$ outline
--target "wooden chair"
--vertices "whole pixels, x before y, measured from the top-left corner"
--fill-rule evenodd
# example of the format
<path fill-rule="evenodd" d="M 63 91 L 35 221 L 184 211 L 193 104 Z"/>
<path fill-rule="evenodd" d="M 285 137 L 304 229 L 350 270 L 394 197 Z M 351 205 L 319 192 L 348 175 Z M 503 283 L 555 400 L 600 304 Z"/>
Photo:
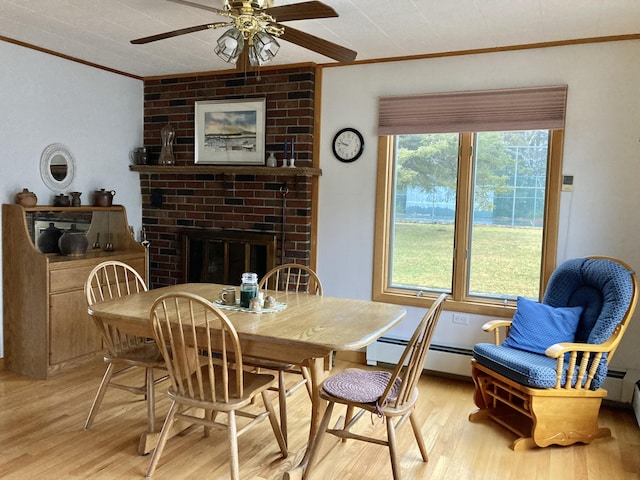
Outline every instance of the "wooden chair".
<path fill-rule="evenodd" d="M 286 407 L 287 398 L 302 386 L 306 387 L 311 396 L 311 384 L 310 375 L 307 368 L 303 366 L 245 357 L 245 366 L 269 370 L 277 372 L 278 386 L 271 389 L 278 392 L 280 423 L 284 438 L 288 442 L 288 431 Z M 265 289 L 273 291 L 293 291 L 321 296 L 323 293 L 321 281 L 315 272 L 307 266 L 292 263 L 275 267 L 265 274 L 259 283 L 259 289 Z M 285 373 L 292 373 L 303 376 L 298 381 L 287 387 L 285 379 Z"/>
<path fill-rule="evenodd" d="M 540 353 L 535 352 L 531 345 L 518 343 L 525 320 L 519 303 L 515 318 L 521 324 L 507 320 L 497 320 L 486 323 L 483 329 L 494 334 L 494 343 L 479 343 L 473 348 L 472 375 L 475 384 L 474 401 L 478 409 L 470 414 L 469 420 L 473 422 L 492 420 L 519 436 L 511 445 L 514 450 L 548 446 L 554 444 L 566 446 L 577 442 L 590 443 L 596 438 L 610 436 L 610 429 L 598 427 L 599 406 L 608 392 L 600 386 L 606 377 L 607 367 L 624 333 L 636 307 L 638 293 L 636 274 L 629 266 L 618 260 L 606 257 L 589 257 L 569 260 L 558 267 L 551 276 L 542 303 L 535 307 L 543 314 L 544 308 L 577 307 L 574 333 L 569 341 L 541 343 Z M 542 328 L 542 314 L 532 319 L 537 329 L 529 334 L 529 339 L 541 331 L 548 336 L 549 328 Z"/>
<path fill-rule="evenodd" d="M 423 460 L 427 463 L 428 457 L 421 431 L 421 426 L 415 416 L 415 405 L 418 398 L 417 383 L 421 375 L 431 339 L 447 296 L 444 292 L 437 299 L 424 316 L 414 332 L 393 372 L 348 369 L 341 373 L 326 379 L 321 386 L 320 397 L 329 402 L 320 424 L 317 434 L 310 447 L 309 462 L 304 478 L 308 479 L 318 455 L 326 432 L 342 439 L 353 439 L 386 446 L 389 448 L 393 478 L 397 480 L 401 478 L 396 452 L 396 432 L 409 420 Z M 383 417 L 386 423 L 387 436 L 386 440 L 349 431 L 365 412 Z M 333 430 L 328 426 L 335 404 L 347 405 L 346 417 L 339 419 Z M 353 413 L 356 408 L 361 409 L 354 417 Z"/>
<path fill-rule="evenodd" d="M 287 457 L 287 449 L 273 408 L 265 391 L 276 381 L 274 375 L 254 373 L 243 371 L 242 353 L 237 332 L 225 314 L 206 299 L 193 294 L 163 294 L 152 306 L 150 314 L 154 335 L 168 367 L 171 383 L 168 394 L 172 402 L 146 474 L 147 478 L 151 478 L 164 449 L 174 421 L 179 420 L 204 426 L 205 436 L 209 435 L 210 428 L 224 429 L 228 432 L 231 478 L 239 480 L 238 450 L 237 437 L 262 420 L 268 418 L 283 457 Z M 243 411 L 259 393 L 266 409 L 257 415 Z M 238 430 L 235 416 L 249 418 L 248 423 Z M 227 414 L 227 423 L 222 423 L 215 421 L 218 413 Z"/>
<path fill-rule="evenodd" d="M 168 378 L 167 374 L 154 380 L 154 370 L 166 368 L 157 345 L 149 339 L 131 336 L 119 331 L 117 328 L 102 322 L 99 318 L 92 316 L 93 320 L 100 333 L 107 351 L 104 357 L 107 367 L 85 423 L 85 430 L 90 429 L 108 388 L 113 387 L 146 397 L 149 432 L 155 432 L 155 414 L 154 385 Z M 147 290 L 145 282 L 137 271 L 125 263 L 118 261 L 107 261 L 98 265 L 91 271 L 85 284 L 85 297 L 88 305 Z M 114 379 L 133 368 L 142 368 L 146 372 L 143 386 L 134 386 L 116 382 Z"/>
<path fill-rule="evenodd" d="M 259 283 L 259 288 L 277 291 L 293 291 L 318 295 L 323 295 L 323 290 L 321 282 L 317 274 L 309 267 L 299 264 L 292 263 L 285 264 L 275 267 L 266 273 Z"/>

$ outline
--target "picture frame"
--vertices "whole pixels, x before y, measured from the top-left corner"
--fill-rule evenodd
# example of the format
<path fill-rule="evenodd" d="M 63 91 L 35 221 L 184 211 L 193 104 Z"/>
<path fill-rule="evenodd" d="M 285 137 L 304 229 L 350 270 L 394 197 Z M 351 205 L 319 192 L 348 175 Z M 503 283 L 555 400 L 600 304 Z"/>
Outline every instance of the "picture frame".
<path fill-rule="evenodd" d="M 266 121 L 265 116 L 266 98 L 260 99 L 251 99 L 208 101 L 195 102 L 195 152 L 194 162 L 198 164 L 241 165 L 265 165 L 265 135 Z"/>

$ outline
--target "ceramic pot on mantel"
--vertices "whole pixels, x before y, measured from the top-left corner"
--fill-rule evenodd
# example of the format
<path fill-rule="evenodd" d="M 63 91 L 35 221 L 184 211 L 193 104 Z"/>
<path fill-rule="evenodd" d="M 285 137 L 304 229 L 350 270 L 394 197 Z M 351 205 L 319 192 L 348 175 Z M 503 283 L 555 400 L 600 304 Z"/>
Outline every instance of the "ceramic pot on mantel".
<path fill-rule="evenodd" d="M 71 228 L 65 231 L 59 239 L 58 244 L 61 255 L 68 255 L 72 256 L 77 255 L 82 255 L 86 253 L 88 246 L 88 240 L 84 231 L 78 230 L 75 224 L 72 224 Z"/>
<path fill-rule="evenodd" d="M 36 206 L 37 202 L 37 197 L 34 192 L 30 192 L 26 187 L 22 191 L 16 194 L 16 203 L 21 205 L 25 207 L 31 207 Z"/>

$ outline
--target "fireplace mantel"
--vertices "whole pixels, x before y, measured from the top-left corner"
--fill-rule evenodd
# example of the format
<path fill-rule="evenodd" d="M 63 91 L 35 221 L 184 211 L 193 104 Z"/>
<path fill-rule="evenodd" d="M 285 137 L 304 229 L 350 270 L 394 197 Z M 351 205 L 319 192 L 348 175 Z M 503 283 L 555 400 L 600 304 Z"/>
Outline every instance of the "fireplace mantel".
<path fill-rule="evenodd" d="M 251 166 L 229 166 L 207 165 L 169 166 L 149 165 L 131 165 L 129 170 L 144 173 L 161 173 L 214 174 L 218 173 L 236 175 L 242 175 L 246 174 L 253 175 L 263 175 L 286 176 L 290 177 L 295 176 L 313 177 L 322 175 L 322 170 L 318 168 L 308 167 L 295 167 L 291 168 L 281 167 Z"/>

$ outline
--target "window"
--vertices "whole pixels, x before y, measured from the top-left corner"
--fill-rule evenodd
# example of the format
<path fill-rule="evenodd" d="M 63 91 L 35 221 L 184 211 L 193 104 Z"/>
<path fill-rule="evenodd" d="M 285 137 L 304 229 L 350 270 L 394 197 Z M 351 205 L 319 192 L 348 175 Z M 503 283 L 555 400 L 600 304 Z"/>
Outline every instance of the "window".
<path fill-rule="evenodd" d="M 427 125 L 392 127 L 394 135 L 380 135 L 373 292 L 375 299 L 424 307 L 440 292 L 451 293 L 455 310 L 497 315 L 512 315 L 511 309 L 505 309 L 519 295 L 538 299 L 555 265 L 561 168 L 562 128 L 540 128 L 540 122 L 533 124 L 537 128 L 524 128 L 519 114 L 514 129 L 503 128 L 510 122 L 501 120 L 500 124 L 486 129 L 445 131 L 451 124 L 435 126 L 427 120 Z M 479 116 L 483 121 L 474 126 L 487 127 L 486 116 Z M 545 122 L 551 126 L 558 126 L 558 122 Z M 386 111 L 381 105 L 381 120 Z"/>

